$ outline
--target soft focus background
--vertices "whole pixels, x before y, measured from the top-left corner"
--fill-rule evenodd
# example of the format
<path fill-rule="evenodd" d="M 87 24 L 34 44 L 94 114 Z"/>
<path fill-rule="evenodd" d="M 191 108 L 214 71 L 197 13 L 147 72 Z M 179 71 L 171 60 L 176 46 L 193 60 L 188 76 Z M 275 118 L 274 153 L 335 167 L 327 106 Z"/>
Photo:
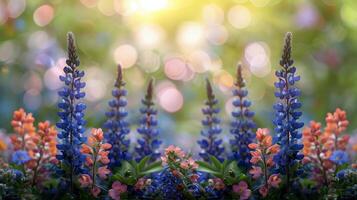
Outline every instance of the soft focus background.
<path fill-rule="evenodd" d="M 61 86 L 58 77 L 65 63 L 66 49 L 66 34 L 69 30 L 75 33 L 81 61 L 81 68 L 85 70 L 88 127 L 101 127 L 105 119 L 104 115 L 116 74 L 116 64 L 122 63 L 129 93 L 129 115 L 132 131 L 132 140 L 137 136 L 135 130 L 139 115 L 138 109 L 149 78 L 154 76 L 157 107 L 160 111 L 159 116 L 161 133 L 166 145 L 172 143 L 194 149 L 196 145 L 195 140 L 199 137 L 201 110 L 205 97 L 204 79 L 209 78 L 214 84 L 214 90 L 220 102 L 224 127 L 223 137 L 228 141 L 229 135 L 229 122 L 232 102 L 230 90 L 234 79 L 235 67 L 239 61 L 243 63 L 244 73 L 258 124 L 262 127 L 272 127 L 274 95 L 273 90 L 274 72 L 278 67 L 285 32 L 289 31 L 293 32 L 293 56 L 302 80 L 299 85 L 303 92 L 302 97 L 305 123 L 312 119 L 323 121 L 327 112 L 332 112 L 337 106 L 346 109 L 351 123 L 349 132 L 356 128 L 357 110 L 357 1 L 353 0 L 196 0 L 81 0 L 74 1 L 56 0 L 47 1 L 32 0 L 0 0 L 0 126 L 10 132 L 10 121 L 13 110 L 23 106 L 28 112 L 33 112 L 37 120 L 50 120 L 55 123 L 58 119 L 56 113 L 57 91 Z"/>

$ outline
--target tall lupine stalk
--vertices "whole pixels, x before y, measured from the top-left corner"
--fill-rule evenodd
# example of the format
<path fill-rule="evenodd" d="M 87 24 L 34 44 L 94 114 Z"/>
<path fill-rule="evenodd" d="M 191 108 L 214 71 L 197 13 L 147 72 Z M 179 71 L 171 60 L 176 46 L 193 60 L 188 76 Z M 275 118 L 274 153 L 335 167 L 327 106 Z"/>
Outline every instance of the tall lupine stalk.
<path fill-rule="evenodd" d="M 302 114 L 303 113 L 297 110 L 302 106 L 298 99 L 300 95 L 300 90 L 294 86 L 296 82 L 300 80 L 300 76 L 295 75 L 296 69 L 293 65 L 293 61 L 291 58 L 291 44 L 292 34 L 287 32 L 285 39 L 285 43 L 282 56 L 280 63 L 282 69 L 275 72 L 276 76 L 279 80 L 274 84 L 277 89 L 275 95 L 278 99 L 276 104 L 274 106 L 275 112 L 275 118 L 273 121 L 277 135 L 274 139 L 276 143 L 280 145 L 281 150 L 274 158 L 276 165 L 278 171 L 283 174 L 286 174 L 287 180 L 287 191 L 289 191 L 291 175 L 292 176 L 296 175 L 292 167 L 303 158 L 303 155 L 299 153 L 303 146 L 298 140 L 303 136 L 298 130 L 305 124 L 298 121 Z"/>
<path fill-rule="evenodd" d="M 141 114 L 143 115 L 140 121 L 140 125 L 136 131 L 143 137 L 137 140 L 137 147 L 135 148 L 137 155 L 136 160 L 138 161 L 147 156 L 151 156 L 151 161 L 155 161 L 160 157 L 160 153 L 158 150 L 162 142 L 162 141 L 158 140 L 159 131 L 157 128 L 158 121 L 156 116 L 158 111 L 154 108 L 153 95 L 153 79 L 151 79 L 148 85 L 147 92 L 144 99 L 142 99 L 143 108 L 140 109 Z"/>
<path fill-rule="evenodd" d="M 113 99 L 109 103 L 110 111 L 107 112 L 106 115 L 108 119 L 104 125 L 106 129 L 105 138 L 106 142 L 112 145 L 109 155 L 110 162 L 109 166 L 111 170 L 120 165 L 121 160 L 127 160 L 131 157 L 129 151 L 128 153 L 129 148 L 130 140 L 125 137 L 130 133 L 129 124 L 126 120 L 128 113 L 126 109 L 127 101 L 126 99 L 127 91 L 125 88 L 125 82 L 123 79 L 123 75 L 121 66 L 119 64 L 117 78 L 115 83 L 115 87 L 112 92 Z"/>
<path fill-rule="evenodd" d="M 218 135 L 222 132 L 220 125 L 220 120 L 217 116 L 221 109 L 217 108 L 218 100 L 216 99 L 212 89 L 212 87 L 208 79 L 206 79 L 206 85 L 207 99 L 205 103 L 206 107 L 202 109 L 202 113 L 205 115 L 205 119 L 202 120 L 203 129 L 201 131 L 201 135 L 205 138 L 198 141 L 198 143 L 202 150 L 199 154 L 206 162 L 210 160 L 209 155 L 214 156 L 218 159 L 222 161 L 223 160 L 222 155 L 224 151 L 224 147 L 222 147 L 222 139 L 218 139 Z"/>
<path fill-rule="evenodd" d="M 60 101 L 57 106 L 61 109 L 58 113 L 60 120 L 57 124 L 57 127 L 61 130 L 58 135 L 59 143 L 57 146 L 59 153 L 56 158 L 61 161 L 63 169 L 68 169 L 64 178 L 69 179 L 70 188 L 72 193 L 74 184 L 73 182 L 74 176 L 83 172 L 82 166 L 85 160 L 85 156 L 80 153 L 81 144 L 87 139 L 83 135 L 85 128 L 84 112 L 87 106 L 80 100 L 85 97 L 85 93 L 81 90 L 85 87 L 85 83 L 81 81 L 82 77 L 84 76 L 84 72 L 78 69 L 80 62 L 76 52 L 74 37 L 72 33 L 68 33 L 68 58 L 66 61 L 67 66 L 64 67 L 64 76 L 60 75 L 60 79 L 65 85 L 58 93 L 60 97 Z"/>
<path fill-rule="evenodd" d="M 232 155 L 233 159 L 238 161 L 239 166 L 245 169 L 249 169 L 251 165 L 250 161 L 251 157 L 250 150 L 248 145 L 253 142 L 255 135 L 253 129 L 255 129 L 256 125 L 252 119 L 254 116 L 254 112 L 250 111 L 251 102 L 247 99 L 248 91 L 245 87 L 245 82 L 242 75 L 242 66 L 239 64 L 237 68 L 236 78 L 236 82 L 234 84 L 233 95 L 235 98 L 232 104 L 235 108 L 231 114 L 233 118 L 230 131 L 234 138 L 230 140 L 232 151 Z"/>

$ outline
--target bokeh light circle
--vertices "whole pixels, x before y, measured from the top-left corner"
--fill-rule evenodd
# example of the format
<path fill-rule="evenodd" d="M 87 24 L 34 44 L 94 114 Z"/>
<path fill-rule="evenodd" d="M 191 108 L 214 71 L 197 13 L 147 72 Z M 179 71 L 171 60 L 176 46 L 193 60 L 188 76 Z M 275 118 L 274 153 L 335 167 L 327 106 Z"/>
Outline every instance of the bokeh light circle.
<path fill-rule="evenodd" d="M 81 3 L 85 6 L 89 8 L 92 8 L 96 6 L 97 4 L 97 0 L 80 0 Z"/>
<path fill-rule="evenodd" d="M 41 6 L 36 9 L 33 15 L 33 19 L 34 21 L 37 25 L 42 27 L 48 25 L 52 20 L 54 16 L 54 10 L 52 6 L 47 4 Z"/>
<path fill-rule="evenodd" d="M 205 52 L 201 50 L 199 50 L 192 52 L 189 56 L 189 61 L 191 65 L 190 66 L 193 71 L 197 73 L 203 73 L 210 69 L 212 62 L 211 64 L 211 60 L 208 54 Z"/>
<path fill-rule="evenodd" d="M 143 24 L 138 27 L 135 33 L 135 37 L 137 44 L 141 46 L 143 48 L 153 48 L 157 47 L 160 43 L 165 37 L 165 33 L 164 29 L 160 26 L 155 24 Z"/>
<path fill-rule="evenodd" d="M 182 24 L 178 31 L 177 34 L 176 40 L 178 44 L 183 50 L 192 49 L 196 48 L 202 45 L 204 41 L 204 30 L 201 24 L 194 22 L 189 22 Z"/>
<path fill-rule="evenodd" d="M 166 88 L 162 88 L 158 95 L 159 105 L 166 111 L 171 113 L 176 112 L 182 108 L 183 106 L 184 101 L 183 96 L 179 90 L 178 90 L 174 87 L 164 87 Z"/>
<path fill-rule="evenodd" d="M 128 44 L 124 44 L 119 46 L 113 51 L 114 60 L 116 63 L 117 64 L 122 64 L 120 65 L 124 68 L 129 68 L 133 66 L 136 62 L 138 58 L 138 54 L 136 48 L 131 45 Z"/>
<path fill-rule="evenodd" d="M 234 27 L 238 29 L 242 29 L 248 27 L 250 24 L 252 20 L 252 18 L 251 13 L 249 9 L 245 7 L 240 5 L 237 5 L 233 7 L 228 11 L 228 20 L 230 24 Z"/>
<path fill-rule="evenodd" d="M 97 4 L 98 10 L 104 15 L 108 16 L 112 16 L 117 12 L 115 12 L 113 0 L 99 0 Z"/>
<path fill-rule="evenodd" d="M 263 7 L 267 5 L 269 5 L 267 4 L 271 1 L 269 0 L 250 0 L 252 4 L 256 6 L 257 7 Z"/>
<path fill-rule="evenodd" d="M 16 18 L 20 16 L 24 11 L 26 7 L 26 1 L 24 0 L 10 0 L 8 3 L 7 9 L 8 7 L 9 16 L 12 18 Z"/>
<path fill-rule="evenodd" d="M 140 58 L 140 68 L 144 70 L 145 72 L 150 73 L 157 71 L 160 67 L 161 61 L 160 55 L 157 53 L 156 52 L 147 50 L 147 51 L 142 52 Z"/>
<path fill-rule="evenodd" d="M 206 36 L 208 41 L 213 44 L 216 45 L 220 45 L 224 44 L 227 40 L 228 36 L 228 32 L 226 28 L 222 25 L 214 24 L 216 25 L 210 25 Z"/>
<path fill-rule="evenodd" d="M 244 58 L 247 63 L 252 74 L 259 77 L 263 77 L 269 74 L 271 70 L 270 62 L 269 57 L 269 51 L 268 47 L 265 43 L 261 42 L 255 42 L 248 44 L 244 51 Z"/>
<path fill-rule="evenodd" d="M 170 58 L 165 62 L 164 71 L 167 77 L 173 80 L 180 80 L 184 79 L 187 74 L 187 70 L 188 70 L 185 62 L 180 58 Z"/>
<path fill-rule="evenodd" d="M 224 12 L 222 8 L 214 4 L 209 4 L 205 6 L 204 5 L 202 12 L 202 16 L 204 21 L 209 24 L 219 24 L 223 23 L 224 19 Z"/>

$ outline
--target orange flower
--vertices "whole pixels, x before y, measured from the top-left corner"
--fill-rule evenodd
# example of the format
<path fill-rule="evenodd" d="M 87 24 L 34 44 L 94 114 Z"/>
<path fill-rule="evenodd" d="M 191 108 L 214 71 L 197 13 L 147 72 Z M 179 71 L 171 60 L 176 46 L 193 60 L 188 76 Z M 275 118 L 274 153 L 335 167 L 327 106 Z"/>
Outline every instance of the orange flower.
<path fill-rule="evenodd" d="M 268 184 L 273 187 L 278 188 L 281 181 L 281 179 L 280 179 L 278 174 L 274 174 L 270 176 L 268 180 Z"/>
<path fill-rule="evenodd" d="M 104 150 L 108 150 L 112 148 L 112 145 L 108 143 L 105 143 L 101 145 L 101 148 Z"/>
<path fill-rule="evenodd" d="M 259 145 L 255 143 L 250 143 L 248 146 L 249 148 L 255 150 L 257 148 L 258 148 Z"/>
<path fill-rule="evenodd" d="M 260 142 L 264 139 L 267 134 L 269 134 L 269 129 L 265 128 L 258 128 L 256 132 L 256 137 L 259 142 Z"/>
<path fill-rule="evenodd" d="M 97 141 L 100 142 L 103 140 L 103 132 L 101 128 L 97 129 L 92 129 L 92 136 L 94 136 Z"/>
<path fill-rule="evenodd" d="M 93 151 L 88 145 L 84 144 L 80 145 L 83 147 L 80 149 L 80 152 L 85 154 L 89 154 L 93 153 Z"/>
<path fill-rule="evenodd" d="M 2 140 L 0 140 L 0 151 L 3 151 L 7 149 L 7 144 Z"/>
<path fill-rule="evenodd" d="M 281 147 L 277 144 L 275 144 L 271 146 L 267 149 L 267 154 L 271 154 L 269 153 L 275 154 L 279 152 L 280 148 Z"/>

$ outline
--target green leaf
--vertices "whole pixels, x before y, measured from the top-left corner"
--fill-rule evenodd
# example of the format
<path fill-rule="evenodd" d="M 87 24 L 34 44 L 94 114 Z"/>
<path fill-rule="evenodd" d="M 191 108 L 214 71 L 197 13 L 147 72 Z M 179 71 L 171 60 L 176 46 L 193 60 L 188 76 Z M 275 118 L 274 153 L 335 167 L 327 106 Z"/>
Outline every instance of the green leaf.
<path fill-rule="evenodd" d="M 142 171 L 146 165 L 150 158 L 150 156 L 146 156 L 141 160 L 140 161 L 137 165 L 137 168 L 138 172 Z"/>
<path fill-rule="evenodd" d="M 203 161 L 197 161 L 195 162 L 199 165 L 199 169 L 207 169 L 212 171 L 216 171 L 216 172 L 218 171 L 215 167 L 210 165 L 211 164 Z"/>
<path fill-rule="evenodd" d="M 213 164 L 217 170 L 221 171 L 223 168 L 223 166 L 221 162 L 214 156 L 210 156 L 210 159 Z"/>
<path fill-rule="evenodd" d="M 162 163 L 161 161 L 157 161 L 157 162 L 152 163 L 144 168 L 142 168 L 146 171 L 149 170 L 153 168 L 161 167 Z"/>

